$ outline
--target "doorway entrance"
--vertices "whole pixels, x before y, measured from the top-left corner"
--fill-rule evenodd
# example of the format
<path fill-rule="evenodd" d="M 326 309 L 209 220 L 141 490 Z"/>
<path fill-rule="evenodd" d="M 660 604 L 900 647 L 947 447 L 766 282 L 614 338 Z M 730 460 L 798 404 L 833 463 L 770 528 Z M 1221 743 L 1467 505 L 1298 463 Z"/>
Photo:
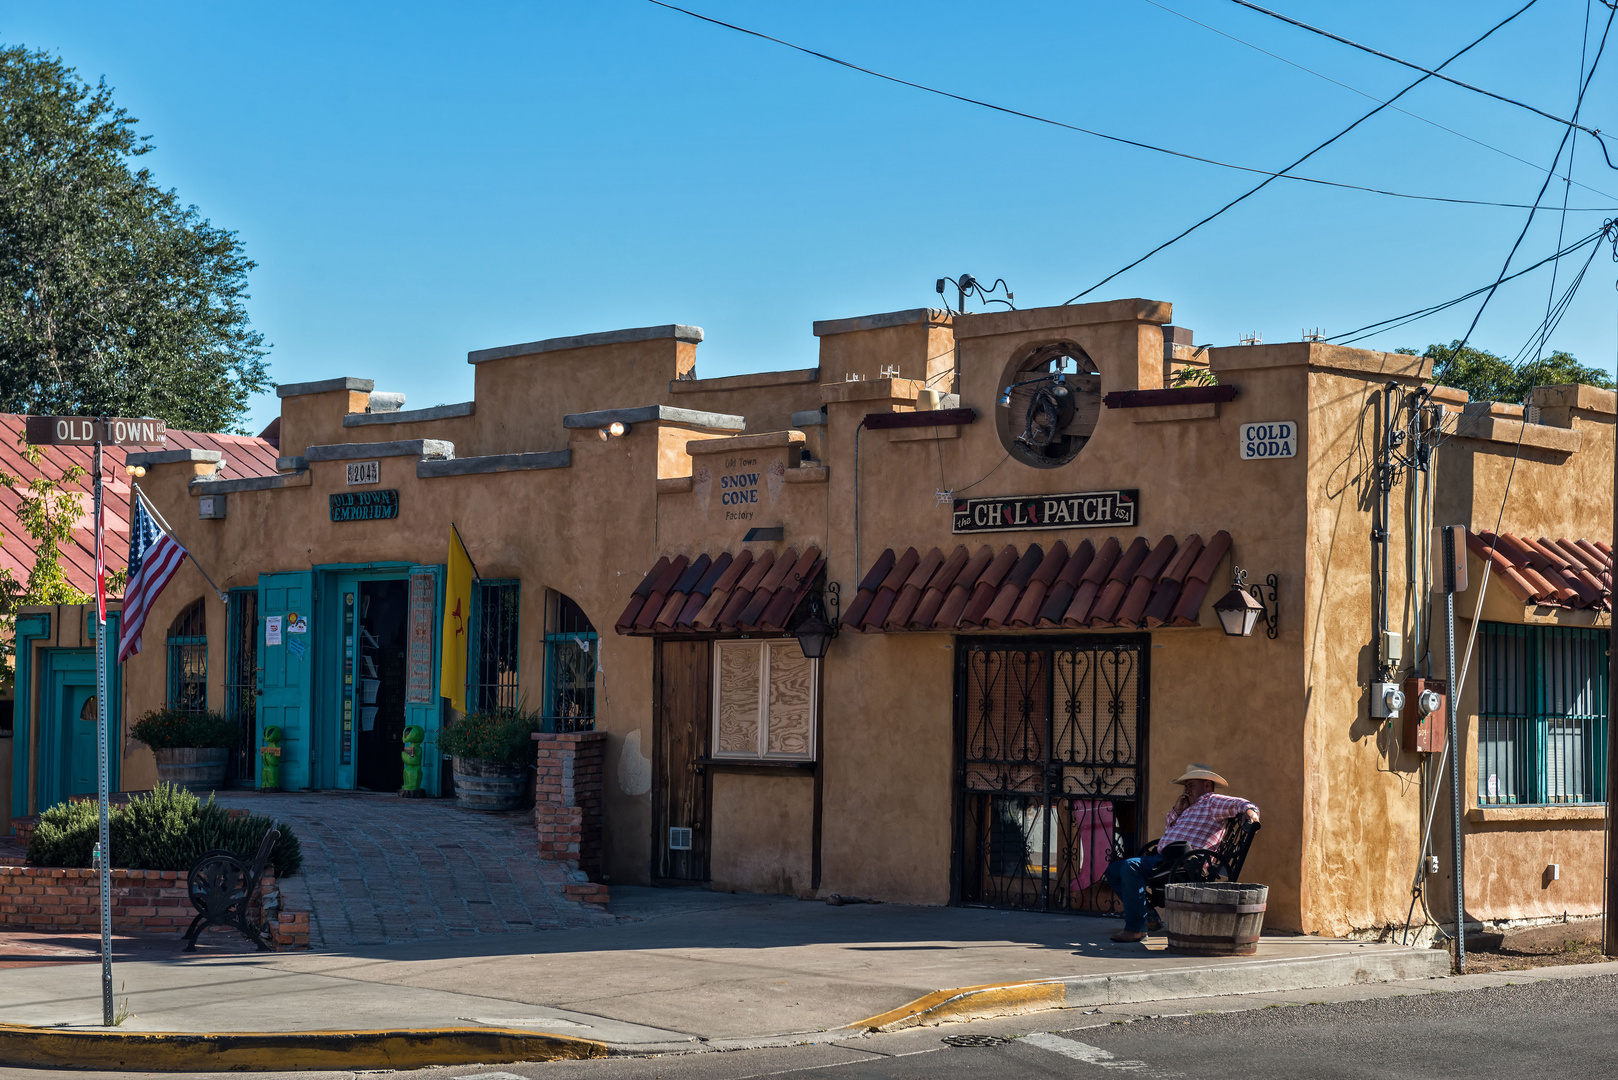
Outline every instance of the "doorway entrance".
<path fill-rule="evenodd" d="M 707 757 L 710 716 L 710 689 L 711 643 L 706 640 L 658 639 L 654 661 L 655 704 L 654 723 L 652 877 L 655 884 L 698 884 L 710 879 L 706 822 L 708 814 L 708 775 L 703 761 Z"/>
<path fill-rule="evenodd" d="M 956 870 L 957 898 L 963 905 L 1084 913 L 1112 913 L 1117 906 L 1103 875 L 1110 859 L 1134 854 L 1141 846 L 1145 787 L 1149 637 L 1030 640 L 957 640 L 956 730 L 958 748 Z"/>
<path fill-rule="evenodd" d="M 405 727 L 405 676 L 407 633 L 407 584 L 403 579 L 361 582 L 357 598 L 357 673 L 354 705 L 359 721 L 356 727 L 356 787 L 376 791 L 398 791 L 403 781 L 403 735 Z"/>
<path fill-rule="evenodd" d="M 94 795 L 97 791 L 97 740 L 98 704 L 96 696 L 95 651 L 86 649 L 50 649 L 43 652 L 40 753 L 37 783 L 38 805 L 40 811 L 76 795 Z M 117 717 L 109 718 L 116 729 Z"/>

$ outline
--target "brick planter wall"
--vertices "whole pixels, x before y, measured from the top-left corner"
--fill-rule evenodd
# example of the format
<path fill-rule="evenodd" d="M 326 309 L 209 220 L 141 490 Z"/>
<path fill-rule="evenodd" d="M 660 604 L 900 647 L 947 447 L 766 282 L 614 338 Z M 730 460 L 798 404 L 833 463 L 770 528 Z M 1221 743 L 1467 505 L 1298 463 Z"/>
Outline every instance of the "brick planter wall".
<path fill-rule="evenodd" d="M 606 907 L 610 890 L 600 879 L 602 864 L 603 779 L 606 733 L 593 731 L 565 733 L 540 733 L 533 736 L 536 746 L 535 820 L 540 858 L 567 864 L 573 880 L 563 885 L 564 895 L 582 902 Z"/>
<path fill-rule="evenodd" d="M 92 869 L 24 866 L 0 866 L 0 929 L 50 929 L 68 933 L 100 931 L 98 872 Z M 188 899 L 185 872 L 114 869 L 112 876 L 112 919 L 114 932 L 173 934 L 177 939 L 197 913 Z M 308 948 L 308 913 L 281 911 L 281 894 L 273 874 L 267 872 L 261 881 L 260 902 L 252 913 L 253 922 L 272 921 L 276 949 Z"/>

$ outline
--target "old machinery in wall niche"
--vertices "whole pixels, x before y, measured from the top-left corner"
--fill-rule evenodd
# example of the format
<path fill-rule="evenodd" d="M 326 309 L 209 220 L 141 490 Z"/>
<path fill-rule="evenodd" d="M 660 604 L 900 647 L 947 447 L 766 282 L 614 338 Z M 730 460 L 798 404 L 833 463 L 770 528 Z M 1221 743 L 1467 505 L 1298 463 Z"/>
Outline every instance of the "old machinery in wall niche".
<path fill-rule="evenodd" d="M 1102 380 L 1095 364 L 1081 347 L 1069 341 L 1042 345 L 1007 366 L 997 413 L 997 425 L 1006 451 L 1023 463 L 1038 468 L 1054 468 L 1072 461 L 1088 441 L 1100 416 Z"/>

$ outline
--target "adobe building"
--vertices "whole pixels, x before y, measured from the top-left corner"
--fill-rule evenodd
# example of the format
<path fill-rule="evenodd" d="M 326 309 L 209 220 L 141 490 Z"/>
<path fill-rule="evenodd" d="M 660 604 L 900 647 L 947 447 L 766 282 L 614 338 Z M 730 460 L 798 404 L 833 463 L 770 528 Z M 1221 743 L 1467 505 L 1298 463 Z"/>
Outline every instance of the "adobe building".
<path fill-rule="evenodd" d="M 1270 884 L 1269 926 L 1336 935 L 1403 924 L 1421 863 L 1425 805 L 1441 793 L 1425 881 L 1432 914 L 1447 918 L 1452 856 L 1431 721 L 1379 718 L 1384 685 L 1445 676 L 1443 605 L 1427 579 L 1432 525 L 1471 526 L 1470 588 L 1456 597 L 1458 653 L 1472 631 L 1485 558 L 1493 566 L 1461 701 L 1468 918 L 1521 921 L 1600 911 L 1615 404 L 1610 390 L 1540 388 L 1530 415 L 1430 384 L 1429 360 L 1311 342 L 1197 349 L 1164 302 L 1133 300 L 961 316 L 925 309 L 817 323 L 818 368 L 711 379 L 698 377 L 699 329 L 676 324 L 473 351 L 474 400 L 414 411 L 359 377 L 282 387 L 277 475 L 219 478 L 220 454 L 191 448 L 146 455 L 145 491 L 230 599 L 223 605 L 188 563 L 159 600 L 122 682 L 130 716 L 180 694 L 163 631 L 202 605 L 205 700 L 236 711 L 255 738 L 272 722 L 284 730 L 282 787 L 394 789 L 401 730 L 454 722 L 437 691 L 443 649 L 469 647 L 468 707 L 537 706 L 555 729 L 605 732 L 601 878 L 611 883 L 700 883 L 716 889 L 1077 911 L 1109 910 L 1103 865 L 1158 834 L 1186 762 L 1210 762 L 1264 812 L 1243 879 Z M 479 576 L 464 639 L 442 640 L 443 566 L 454 522 Z M 1247 636 L 1227 635 L 1215 610 L 1241 568 L 1262 604 Z M 150 756 L 135 744 L 121 763 L 126 789 L 152 783 Z M 447 770 L 428 770 L 431 794 L 447 792 Z"/>

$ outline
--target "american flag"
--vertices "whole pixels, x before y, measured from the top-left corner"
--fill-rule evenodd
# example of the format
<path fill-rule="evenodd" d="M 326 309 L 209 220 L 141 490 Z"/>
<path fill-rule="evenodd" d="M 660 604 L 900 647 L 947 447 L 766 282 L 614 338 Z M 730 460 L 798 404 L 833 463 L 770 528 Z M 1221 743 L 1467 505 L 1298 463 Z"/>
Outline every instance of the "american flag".
<path fill-rule="evenodd" d="M 125 591 L 120 632 L 119 662 L 140 651 L 142 629 L 150 608 L 187 556 L 186 550 L 156 524 L 141 498 L 137 496 L 131 523 L 131 543 L 128 561 L 128 579 Z"/>

